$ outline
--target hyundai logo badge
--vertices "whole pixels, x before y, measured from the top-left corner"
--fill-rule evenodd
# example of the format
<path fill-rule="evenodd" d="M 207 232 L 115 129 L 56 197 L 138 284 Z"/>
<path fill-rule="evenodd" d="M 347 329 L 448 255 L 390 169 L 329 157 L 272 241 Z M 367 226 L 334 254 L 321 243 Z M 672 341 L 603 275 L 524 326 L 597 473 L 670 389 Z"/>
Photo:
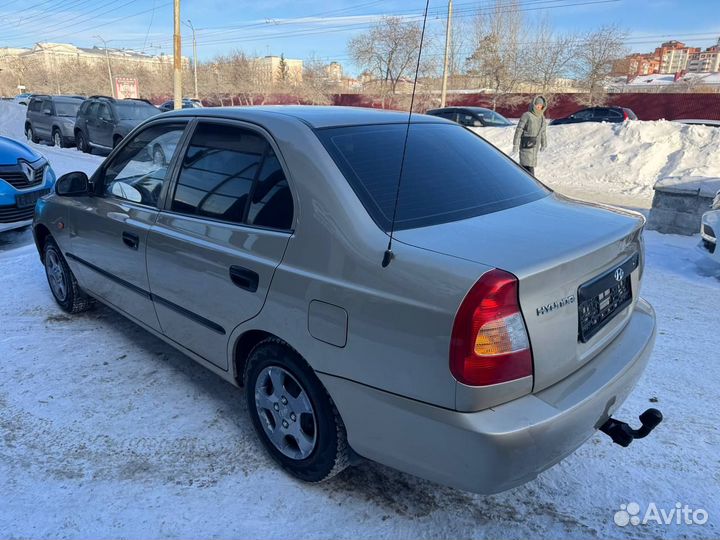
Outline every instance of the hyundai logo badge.
<path fill-rule="evenodd" d="M 616 281 L 620 282 L 624 278 L 625 274 L 623 269 L 621 268 L 617 268 L 614 274 Z"/>

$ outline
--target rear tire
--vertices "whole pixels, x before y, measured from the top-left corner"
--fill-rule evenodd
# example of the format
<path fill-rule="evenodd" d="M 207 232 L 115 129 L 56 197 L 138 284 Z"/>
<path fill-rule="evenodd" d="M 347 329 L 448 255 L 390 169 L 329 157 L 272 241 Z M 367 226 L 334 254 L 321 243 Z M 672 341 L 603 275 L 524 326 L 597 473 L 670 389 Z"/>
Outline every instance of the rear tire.
<path fill-rule="evenodd" d="M 333 477 L 349 465 L 351 452 L 347 442 L 344 424 L 332 400 L 313 371 L 299 354 L 277 338 L 268 338 L 254 347 L 250 353 L 247 361 L 245 382 L 247 405 L 255 430 L 268 452 L 282 468 L 297 478 L 309 482 L 319 482 Z"/>
<path fill-rule="evenodd" d="M 74 276 L 54 239 L 50 237 L 46 240 L 43 252 L 43 259 L 47 280 L 54 298 L 58 305 L 66 312 L 73 314 L 88 310 L 94 303 L 92 299 L 81 291 Z"/>

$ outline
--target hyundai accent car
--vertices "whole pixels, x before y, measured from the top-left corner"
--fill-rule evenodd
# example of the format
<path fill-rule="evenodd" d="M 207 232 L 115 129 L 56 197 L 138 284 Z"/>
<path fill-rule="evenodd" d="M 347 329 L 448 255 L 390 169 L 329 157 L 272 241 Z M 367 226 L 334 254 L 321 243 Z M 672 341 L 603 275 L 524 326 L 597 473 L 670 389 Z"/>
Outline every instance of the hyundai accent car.
<path fill-rule="evenodd" d="M 249 413 L 266 450 L 283 468 L 302 480 L 319 481 L 335 475 L 358 455 L 436 482 L 480 493 L 496 492 L 524 483 L 564 458 L 600 429 L 621 444 L 646 434 L 618 428 L 612 416 L 638 381 L 650 356 L 655 336 L 655 312 L 639 295 L 644 266 L 641 214 L 574 201 L 553 193 L 480 137 L 457 124 L 436 117 L 354 108 L 282 106 L 178 110 L 147 120 L 124 139 L 91 178 L 74 172 L 59 179 L 55 195 L 38 202 L 33 233 L 54 299 L 66 312 L 79 312 L 98 299 L 233 384 L 244 387 Z M 163 162 L 152 157 L 160 139 L 170 151 Z"/>
<path fill-rule="evenodd" d="M 54 171 L 43 156 L 28 146 L 15 140 L 0 136 L 0 232 L 32 225 L 33 213 L 36 201 L 41 197 L 49 193 L 54 185 L 55 179 Z"/>

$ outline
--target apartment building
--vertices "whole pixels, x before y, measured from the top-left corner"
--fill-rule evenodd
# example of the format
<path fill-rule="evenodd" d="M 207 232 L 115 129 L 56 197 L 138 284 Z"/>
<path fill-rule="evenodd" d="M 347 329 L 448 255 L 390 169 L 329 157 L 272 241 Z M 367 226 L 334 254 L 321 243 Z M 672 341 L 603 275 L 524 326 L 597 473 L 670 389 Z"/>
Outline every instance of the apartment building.
<path fill-rule="evenodd" d="M 252 60 L 257 71 L 257 75 L 261 81 L 272 84 L 279 83 L 284 77 L 286 82 L 293 84 L 297 84 L 302 83 L 303 75 L 303 61 L 298 59 L 291 59 L 278 56 L 266 56 L 258 58 Z M 283 70 L 283 61 L 285 67 Z"/>
<path fill-rule="evenodd" d="M 719 37 L 717 44 L 707 48 L 705 51 L 701 51 L 691 54 L 688 62 L 687 71 L 695 73 L 711 72 L 712 73 L 720 72 L 720 39 Z"/>
<path fill-rule="evenodd" d="M 8 64 L 20 60 L 32 60 L 41 62 L 48 69 L 52 70 L 70 61 L 88 64 L 105 63 L 109 57 L 112 64 L 120 68 L 127 66 L 136 66 L 140 65 L 152 71 L 160 70 L 165 66 L 172 66 L 174 58 L 170 55 L 152 55 L 137 51 L 126 49 L 101 48 L 97 47 L 87 48 L 77 47 L 71 44 L 42 42 L 36 44 L 31 48 L 10 48 L 0 49 L 0 63 Z M 189 58 L 182 57 L 183 68 L 189 66 Z"/>
<path fill-rule="evenodd" d="M 682 42 L 674 40 L 661 44 L 660 48 L 656 48 L 653 56 L 659 60 L 659 69 L 658 73 L 663 74 L 672 74 L 686 70 L 691 55 L 702 51 L 697 47 L 688 47 Z"/>

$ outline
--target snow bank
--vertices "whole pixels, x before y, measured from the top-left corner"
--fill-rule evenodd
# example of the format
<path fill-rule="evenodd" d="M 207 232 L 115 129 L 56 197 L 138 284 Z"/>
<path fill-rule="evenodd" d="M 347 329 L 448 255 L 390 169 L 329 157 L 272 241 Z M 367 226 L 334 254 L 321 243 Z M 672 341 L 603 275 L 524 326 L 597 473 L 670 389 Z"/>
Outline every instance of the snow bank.
<path fill-rule="evenodd" d="M 706 126 L 687 125 L 666 121 L 637 121 L 620 124 L 592 123 L 571 125 L 549 126 L 547 131 L 548 149 L 539 155 L 539 165 L 536 171 L 538 178 L 560 192 L 606 202 L 617 202 L 649 207 L 655 182 L 663 178 L 674 177 L 680 180 L 692 177 L 720 178 L 720 129 Z M 476 132 L 505 152 L 511 153 L 514 129 L 499 128 L 475 128 Z"/>
<path fill-rule="evenodd" d="M 24 126 L 27 107 L 10 102 L 0 101 L 0 135 L 25 142 L 47 158 L 58 176 L 73 171 L 83 171 L 89 175 L 93 173 L 103 160 L 103 156 L 95 156 L 77 151 L 75 148 L 61 149 L 42 144 L 29 143 L 24 134 Z"/>

